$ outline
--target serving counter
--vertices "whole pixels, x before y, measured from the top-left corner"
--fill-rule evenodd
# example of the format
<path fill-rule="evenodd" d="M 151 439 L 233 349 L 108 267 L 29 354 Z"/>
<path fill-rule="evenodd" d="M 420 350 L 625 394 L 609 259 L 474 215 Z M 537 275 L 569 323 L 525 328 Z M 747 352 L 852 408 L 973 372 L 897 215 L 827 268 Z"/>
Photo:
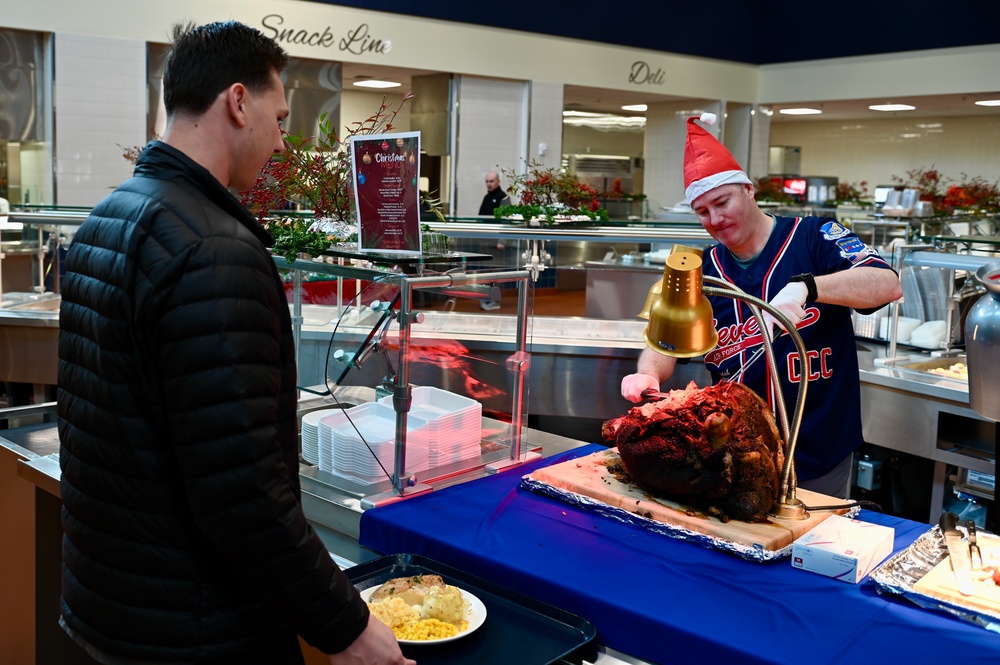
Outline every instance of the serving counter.
<path fill-rule="evenodd" d="M 856 585 L 792 568 L 787 558 L 769 563 L 752 562 L 689 542 L 672 539 L 519 487 L 521 473 L 593 452 L 597 446 L 587 446 L 533 463 L 522 471 L 481 479 L 397 504 L 366 511 L 361 519 L 360 544 L 385 553 L 405 552 L 429 557 L 576 613 L 596 625 L 598 642 L 651 662 L 766 663 L 865 663 L 890 659 L 896 662 L 996 662 L 1000 657 L 1000 636 L 952 617 L 936 614 L 900 598 L 879 596 L 868 579 Z M 895 529 L 894 552 L 903 548 L 929 529 L 928 525 L 863 510 L 859 518 Z"/>
<path fill-rule="evenodd" d="M 40 385 L 55 385 L 57 361 L 56 349 L 59 329 L 58 312 L 59 298 L 51 294 L 24 294 L 22 301 L 12 301 L 8 307 L 0 307 L 0 382 L 13 382 Z"/>
<path fill-rule="evenodd" d="M 868 586 L 854 587 L 793 571 L 780 563 L 763 566 L 649 534 L 611 520 L 602 521 L 518 489 L 517 480 L 529 465 L 491 476 L 478 467 L 436 485 L 433 492 L 394 504 L 366 509 L 363 497 L 325 483 L 311 464 L 301 468 L 304 507 L 321 538 L 342 565 L 371 561 L 382 553 L 418 553 L 489 579 L 509 582 L 527 595 L 549 599 L 599 625 L 598 640 L 616 649 L 663 660 L 662 644 L 674 644 L 679 661 L 706 651 L 743 662 L 790 662 L 813 641 L 822 642 L 821 662 L 836 662 L 877 650 L 880 629 L 928 654 L 938 650 L 922 646 L 926 630 L 946 630 L 974 653 L 997 656 L 979 631 L 876 596 Z M 623 276 L 633 281 L 623 288 L 635 297 L 657 279 L 662 267 L 619 254 L 585 263 L 595 282 L 587 287 L 597 295 L 602 279 L 610 290 L 587 306 L 619 307 L 596 318 L 533 316 L 522 331 L 517 316 L 430 311 L 409 322 L 407 379 L 413 384 L 439 387 L 480 400 L 487 418 L 510 411 L 513 375 L 508 364 L 515 342 L 523 332 L 528 345 L 526 448 L 541 450 L 541 465 L 586 451 L 599 436 L 599 423 L 631 407 L 619 394 L 620 377 L 632 372 L 642 347 L 643 321 L 634 318 L 637 303 L 614 297 Z M 929 523 L 939 516 L 950 467 L 995 473 L 996 424 L 970 410 L 967 385 L 906 367 L 930 358 L 916 349 L 891 359 L 884 342 L 859 340 L 864 435 L 869 443 L 935 461 L 935 475 Z M 16 443 L 0 437 L 0 465 L 6 543 L 22 537 L 30 521 L 39 556 L 7 553 L 4 589 L 23 567 L 37 566 L 40 591 L 38 630 L 49 630 L 58 593 L 58 468 L 53 424 Z M 351 358 L 368 339 L 379 314 L 364 307 L 303 305 L 291 304 L 298 335 L 300 385 L 322 387 L 342 370 L 331 357 Z M 692 230 L 639 225 L 590 229 L 539 229 L 448 223 L 443 230 L 453 237 L 546 241 L 613 243 L 700 242 Z M 52 334 L 34 367 L 46 376 L 11 375 L 0 380 L 53 383 L 58 313 L 53 300 L 33 307 L 0 309 L 0 336 L 21 330 L 40 343 L 39 330 Z M 385 384 L 386 365 L 372 358 L 347 371 L 334 389 L 367 388 Z M 665 389 L 710 381 L 703 364 L 697 359 L 681 366 Z M 914 538 L 927 526 L 868 513 L 864 518 L 896 527 L 897 549 Z M 37 646 L 58 661 L 61 630 L 41 636 Z M 7 371 L 15 370 L 24 353 L 11 350 Z M 18 595 L 10 595 L 3 610 L 16 610 Z M 29 521 L 19 507 L 32 504 Z M 730 600 L 722 609 L 715 596 Z"/>
<path fill-rule="evenodd" d="M 843 663 L 869 662 L 888 647 L 904 662 L 929 662 L 961 650 L 968 662 L 991 662 L 1000 657 L 1000 637 L 981 628 L 920 608 L 903 599 L 879 596 L 869 581 L 854 585 L 791 568 L 788 559 L 759 563 L 669 537 L 519 487 L 521 477 L 534 469 L 590 454 L 602 447 L 539 432 L 526 434 L 543 448 L 544 457 L 498 474 L 480 474 L 397 503 L 362 510 L 359 503 L 317 485 L 303 465 L 303 501 L 308 517 L 340 566 L 375 562 L 382 553 L 418 555 L 580 616 L 597 627 L 598 663 L 692 662 L 788 663 L 792 662 Z M 16 441 L 0 438 L 0 463 L 15 455 L 22 489 L 32 489 L 37 546 L 34 552 L 37 662 L 75 663 L 80 652 L 56 626 L 59 566 L 58 474 L 54 424 L 16 431 Z M 860 519 L 894 528 L 897 552 L 929 529 L 928 525 L 863 510 Z"/>
<path fill-rule="evenodd" d="M 862 400 L 862 423 L 865 441 L 884 448 L 905 453 L 935 462 L 928 521 L 934 524 L 943 510 L 948 482 L 949 466 L 962 472 L 975 471 L 994 479 L 996 472 L 996 447 L 999 426 L 970 408 L 967 380 L 943 377 L 918 368 L 930 365 L 945 366 L 963 360 L 964 356 L 932 359 L 923 353 L 903 353 L 890 360 L 885 346 L 859 344 L 859 354 Z M 994 493 L 990 491 L 978 493 L 983 499 L 994 500 Z"/>
<path fill-rule="evenodd" d="M 436 486 L 433 492 L 390 505 L 364 509 L 361 498 L 322 482 L 311 465 L 302 465 L 303 505 L 310 520 L 339 563 L 345 567 L 375 560 L 381 554 L 420 554 L 583 616 L 598 628 L 598 640 L 609 653 L 659 661 L 705 654 L 740 662 L 795 662 L 795 653 L 819 654 L 819 662 L 849 662 L 875 650 L 887 634 L 912 647 L 909 657 L 937 651 L 925 638 L 933 630 L 984 658 L 998 657 L 996 636 L 897 600 L 878 597 L 870 585 L 853 586 L 791 569 L 786 561 L 758 564 L 644 531 L 641 527 L 596 516 L 519 488 L 519 478 L 534 468 L 598 449 L 581 441 L 527 428 L 524 441 L 542 451 L 543 459 L 494 475 L 477 470 Z M 884 364 L 886 348 L 875 344 L 859 344 L 866 438 L 873 443 L 930 458 L 942 464 L 971 464 L 939 440 L 960 419 L 992 426 L 969 409 L 967 393 L 959 382 Z M 36 567 L 38 651 L 73 662 L 58 650 L 63 637 L 52 621 L 58 596 L 59 529 L 57 444 L 54 423 L 11 432 L 18 440 L 0 438 L 0 487 L 20 494 L 5 505 L 4 528 L 27 529 L 24 505 L 29 502 L 36 549 L 9 564 L 19 579 L 25 567 Z M 897 550 L 916 538 L 928 525 L 865 512 L 862 519 L 895 527 Z M 539 349 L 557 344 L 558 333 L 541 329 Z M 25 533 L 3 533 L 5 542 L 23 541 Z M 663 653 L 663 644 L 675 645 L 669 655 Z M 926 360 L 925 354 L 913 354 L 913 361 Z"/>

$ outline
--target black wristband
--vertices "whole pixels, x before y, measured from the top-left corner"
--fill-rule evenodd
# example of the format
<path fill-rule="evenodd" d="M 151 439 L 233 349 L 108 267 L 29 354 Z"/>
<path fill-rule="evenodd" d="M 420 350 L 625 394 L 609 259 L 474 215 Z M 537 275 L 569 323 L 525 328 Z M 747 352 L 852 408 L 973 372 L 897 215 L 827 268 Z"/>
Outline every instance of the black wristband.
<path fill-rule="evenodd" d="M 814 276 L 809 273 L 805 273 L 793 276 L 789 280 L 789 282 L 801 282 L 805 284 L 807 288 L 807 295 L 805 303 L 811 303 L 816 301 L 818 297 L 816 285 Z"/>

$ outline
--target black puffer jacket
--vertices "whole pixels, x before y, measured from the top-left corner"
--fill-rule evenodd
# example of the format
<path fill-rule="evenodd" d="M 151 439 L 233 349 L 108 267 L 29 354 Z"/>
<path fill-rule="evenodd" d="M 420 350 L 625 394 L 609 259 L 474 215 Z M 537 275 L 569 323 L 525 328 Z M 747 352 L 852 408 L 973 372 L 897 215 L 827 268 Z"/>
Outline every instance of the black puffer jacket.
<path fill-rule="evenodd" d="M 150 661 L 191 661 L 241 652 L 294 631 L 326 653 L 342 651 L 364 630 L 369 612 L 305 519 L 299 500 L 294 347 L 286 298 L 268 249 L 269 236 L 216 179 L 177 150 L 156 141 L 140 157 L 134 176 L 98 205 L 78 231 L 67 257 L 60 315 L 58 406 L 64 530 L 62 615 L 69 628 L 99 651 Z"/>

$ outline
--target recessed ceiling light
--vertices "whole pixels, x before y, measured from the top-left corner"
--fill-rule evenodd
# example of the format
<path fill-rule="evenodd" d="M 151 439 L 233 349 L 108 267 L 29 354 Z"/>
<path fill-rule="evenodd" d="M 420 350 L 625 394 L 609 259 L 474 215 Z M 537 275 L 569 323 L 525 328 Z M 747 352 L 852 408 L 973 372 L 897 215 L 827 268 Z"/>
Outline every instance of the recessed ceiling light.
<path fill-rule="evenodd" d="M 974 102 L 976 105 L 987 106 L 1000 106 L 1000 99 L 994 99 L 992 100 L 982 100 Z"/>
<path fill-rule="evenodd" d="M 882 104 L 878 105 L 871 105 L 868 107 L 870 110 L 888 112 L 916 110 L 916 107 L 908 104 Z"/>
<path fill-rule="evenodd" d="M 640 129 L 645 126 L 646 118 L 641 116 L 623 116 L 611 114 L 587 112 L 581 111 L 563 110 L 563 124 L 596 128 L 627 130 Z"/>
<path fill-rule="evenodd" d="M 779 113 L 787 115 L 809 115 L 820 114 L 823 112 L 818 109 L 808 108 L 802 107 L 804 108 L 794 108 L 780 109 Z"/>
<path fill-rule="evenodd" d="M 396 82 L 387 81 L 372 79 L 370 80 L 355 81 L 353 85 L 358 87 L 379 88 L 378 89 L 399 87 L 403 84 Z"/>
<path fill-rule="evenodd" d="M 627 111 L 631 111 L 644 112 L 648 110 L 648 106 L 645 104 L 634 104 L 630 105 L 625 105 L 621 107 L 622 110 Z"/>

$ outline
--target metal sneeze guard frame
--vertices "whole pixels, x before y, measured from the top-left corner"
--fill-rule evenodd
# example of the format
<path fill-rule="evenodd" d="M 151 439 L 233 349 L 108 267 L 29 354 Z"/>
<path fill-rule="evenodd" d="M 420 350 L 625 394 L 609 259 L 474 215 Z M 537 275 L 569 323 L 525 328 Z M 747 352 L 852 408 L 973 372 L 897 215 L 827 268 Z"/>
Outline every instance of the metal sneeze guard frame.
<path fill-rule="evenodd" d="M 361 503 L 364 508 L 381 505 L 431 491 L 433 487 L 410 482 L 405 473 L 407 418 L 411 402 L 411 388 L 409 384 L 408 357 L 412 323 L 419 323 L 423 316 L 411 310 L 415 290 L 432 289 L 437 292 L 458 297 L 490 298 L 493 294 L 489 284 L 514 283 L 518 291 L 517 321 L 514 353 L 508 358 L 507 368 L 514 373 L 514 387 L 512 392 L 511 421 L 508 425 L 509 451 L 508 459 L 487 464 L 485 471 L 495 473 L 537 457 L 536 453 L 522 453 L 522 431 L 526 375 L 530 367 L 530 355 L 527 348 L 532 279 L 530 271 L 519 270 L 474 273 L 448 272 L 430 276 L 410 276 L 400 273 L 345 264 L 340 259 L 335 263 L 299 259 L 289 262 L 282 256 L 273 256 L 277 267 L 293 270 L 293 299 L 292 320 L 297 364 L 303 323 L 302 306 L 302 272 L 314 272 L 367 281 L 397 284 L 400 289 L 400 304 L 398 314 L 400 350 L 393 388 L 393 406 L 396 414 L 394 460 L 390 491 L 366 497 Z M 423 263 L 432 263 L 443 259 L 429 255 Z"/>

